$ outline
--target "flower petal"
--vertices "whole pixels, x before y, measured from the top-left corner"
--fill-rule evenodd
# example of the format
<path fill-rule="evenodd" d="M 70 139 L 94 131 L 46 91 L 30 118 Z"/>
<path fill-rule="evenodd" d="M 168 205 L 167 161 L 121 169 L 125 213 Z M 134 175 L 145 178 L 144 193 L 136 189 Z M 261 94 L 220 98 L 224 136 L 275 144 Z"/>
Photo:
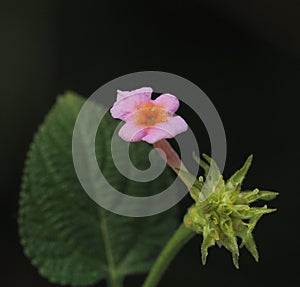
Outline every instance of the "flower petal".
<path fill-rule="evenodd" d="M 188 127 L 187 123 L 179 116 L 174 116 L 176 117 L 169 117 L 167 122 L 163 122 L 158 124 L 154 126 L 149 129 L 147 135 L 142 138 L 142 140 L 152 144 L 162 139 L 167 138 L 172 138 L 181 133 L 187 131 Z"/>
<path fill-rule="evenodd" d="M 117 102 L 115 102 L 113 106 L 110 110 L 112 117 L 124 120 L 132 113 L 135 112 L 138 107 L 144 105 L 148 102 L 151 101 L 151 97 L 152 89 L 150 88 L 143 88 L 128 92 L 124 91 L 118 91 L 118 97 Z"/>
<path fill-rule="evenodd" d="M 130 142 L 134 142 L 141 141 L 143 137 L 145 137 L 147 134 L 147 129 L 143 127 L 136 125 L 134 121 L 132 120 L 128 120 L 121 128 L 119 131 L 119 136 L 124 140 Z"/>
<path fill-rule="evenodd" d="M 155 104 L 161 106 L 168 111 L 174 113 L 178 110 L 179 106 L 179 101 L 174 95 L 170 94 L 162 94 L 156 99 L 154 101 Z"/>
<path fill-rule="evenodd" d="M 126 97 L 139 94 L 143 94 L 148 95 L 149 99 L 151 98 L 151 95 L 153 91 L 154 90 L 150 87 L 142 87 L 142 88 L 131 91 L 125 91 L 117 90 L 117 101 L 118 101 Z"/>
<path fill-rule="evenodd" d="M 162 139 L 169 138 L 171 138 L 170 134 L 165 131 L 164 129 L 158 128 L 154 126 L 150 128 L 148 128 L 148 134 L 142 138 L 142 140 L 147 142 L 150 144 L 152 144 Z"/>

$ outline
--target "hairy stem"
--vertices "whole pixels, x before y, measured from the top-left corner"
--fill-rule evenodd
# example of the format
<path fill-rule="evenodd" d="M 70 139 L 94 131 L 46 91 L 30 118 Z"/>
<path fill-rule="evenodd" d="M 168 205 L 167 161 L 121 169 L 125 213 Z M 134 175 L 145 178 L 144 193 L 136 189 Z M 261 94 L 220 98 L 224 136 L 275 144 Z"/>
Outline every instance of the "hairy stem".
<path fill-rule="evenodd" d="M 156 286 L 171 262 L 176 255 L 180 250 L 195 234 L 195 233 L 184 226 L 182 223 L 177 230 L 170 239 L 167 243 L 154 264 L 151 269 L 142 287 L 154 287 Z"/>
<path fill-rule="evenodd" d="M 157 148 L 159 153 L 162 157 L 173 170 L 177 173 L 178 173 L 178 169 L 182 169 L 186 170 L 186 169 L 180 158 L 176 152 L 172 147 L 168 141 L 164 139 L 163 139 L 153 144 L 154 149 L 155 148 Z"/>
<path fill-rule="evenodd" d="M 157 150 L 159 154 L 180 178 L 187 187 L 190 190 L 195 180 L 195 179 L 188 171 L 178 155 L 167 140 L 163 139 L 153 144 L 153 147 Z M 189 175 L 189 177 L 186 176 Z"/>

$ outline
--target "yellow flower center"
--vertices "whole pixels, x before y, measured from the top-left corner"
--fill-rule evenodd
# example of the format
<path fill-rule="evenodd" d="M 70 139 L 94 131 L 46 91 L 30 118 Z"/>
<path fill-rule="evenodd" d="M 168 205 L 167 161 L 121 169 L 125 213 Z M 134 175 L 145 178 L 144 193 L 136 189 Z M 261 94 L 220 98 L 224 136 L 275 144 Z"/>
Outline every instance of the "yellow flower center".
<path fill-rule="evenodd" d="M 135 114 L 136 123 L 139 125 L 146 126 L 153 126 L 161 122 L 166 122 L 169 114 L 166 110 L 159 106 L 156 106 L 150 103 L 138 108 Z"/>

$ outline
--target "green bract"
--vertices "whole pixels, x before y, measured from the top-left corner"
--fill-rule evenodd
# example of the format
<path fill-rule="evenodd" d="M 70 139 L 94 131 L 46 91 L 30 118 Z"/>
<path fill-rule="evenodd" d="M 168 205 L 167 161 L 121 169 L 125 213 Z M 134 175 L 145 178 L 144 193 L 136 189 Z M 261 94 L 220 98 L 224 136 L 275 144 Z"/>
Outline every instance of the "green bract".
<path fill-rule="evenodd" d="M 191 195 L 195 202 L 189 209 L 183 221 L 187 227 L 198 233 L 203 235 L 203 241 L 201 249 L 202 255 L 202 261 L 204 265 L 208 254 L 208 248 L 216 244 L 222 246 L 231 251 L 234 265 L 238 268 L 239 247 L 237 241 L 237 237 L 241 238 L 241 242 L 240 247 L 246 247 L 258 262 L 258 253 L 252 232 L 262 215 L 268 213 L 275 211 L 275 209 L 271 209 L 266 206 L 260 207 L 250 207 L 249 205 L 258 200 L 271 200 L 275 198 L 278 193 L 269 191 L 262 191 L 255 189 L 252 191 L 241 191 L 241 186 L 247 172 L 251 164 L 252 156 L 249 156 L 243 167 L 225 182 L 215 162 L 205 154 L 203 156 L 209 164 L 198 158 L 196 158 L 199 164 L 205 171 L 206 181 L 201 177 L 196 182 L 190 191 Z"/>

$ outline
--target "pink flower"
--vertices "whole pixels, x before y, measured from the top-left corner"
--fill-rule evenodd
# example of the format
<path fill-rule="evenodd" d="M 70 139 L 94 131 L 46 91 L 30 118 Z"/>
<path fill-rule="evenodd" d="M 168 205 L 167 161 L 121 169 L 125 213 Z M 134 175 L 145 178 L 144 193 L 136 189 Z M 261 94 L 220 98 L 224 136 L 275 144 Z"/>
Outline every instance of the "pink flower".
<path fill-rule="evenodd" d="M 151 99 L 151 95 L 153 91 L 149 86 L 132 91 L 122 91 L 118 90 L 117 99 L 110 111 L 112 116 L 112 117 L 120 119 L 126 122 L 119 131 L 119 135 L 123 140 L 133 142 L 141 141 L 142 140 L 152 144 L 162 139 L 168 138 L 172 138 L 188 129 L 188 126 L 184 120 L 179 116 L 173 116 L 179 107 L 179 102 L 177 98 L 170 94 L 163 94 L 154 100 Z"/>

